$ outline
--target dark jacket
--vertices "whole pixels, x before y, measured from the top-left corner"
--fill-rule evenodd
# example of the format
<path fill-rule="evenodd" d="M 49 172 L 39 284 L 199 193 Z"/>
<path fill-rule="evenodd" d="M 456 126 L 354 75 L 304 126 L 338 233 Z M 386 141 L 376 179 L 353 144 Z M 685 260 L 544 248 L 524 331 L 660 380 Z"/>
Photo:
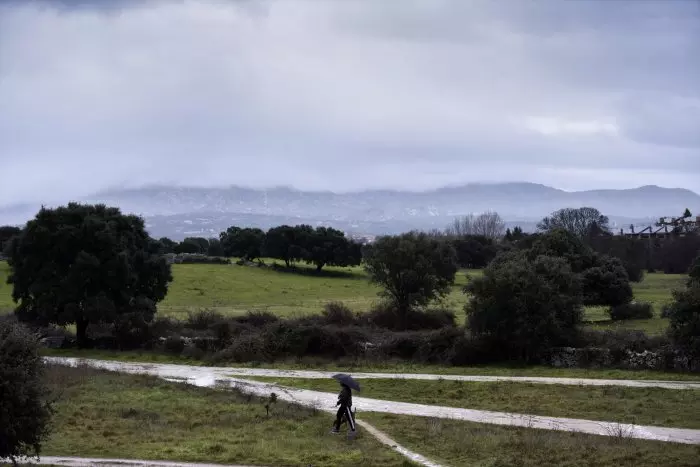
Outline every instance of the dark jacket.
<path fill-rule="evenodd" d="M 340 405 L 348 407 L 352 407 L 352 394 L 351 389 L 347 386 L 343 386 L 339 394 L 338 399 L 336 406 Z"/>

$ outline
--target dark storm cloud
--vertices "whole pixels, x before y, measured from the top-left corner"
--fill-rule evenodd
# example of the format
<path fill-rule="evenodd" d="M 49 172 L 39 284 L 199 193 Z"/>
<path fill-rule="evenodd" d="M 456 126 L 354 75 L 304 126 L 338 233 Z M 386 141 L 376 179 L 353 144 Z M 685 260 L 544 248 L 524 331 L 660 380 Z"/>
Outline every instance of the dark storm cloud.
<path fill-rule="evenodd" d="M 204 185 L 239 184 L 261 186 L 285 184 L 307 189 L 422 188 L 479 180 L 529 180 L 573 189 L 654 183 L 700 189 L 700 60 L 700 3 L 682 0 L 535 2 L 417 0 L 356 2 L 279 0 L 275 1 L 93 1 L 63 0 L 59 2 L 0 2 L 0 153 L 3 178 L 0 187 L 0 205 L 26 201 L 55 201 L 122 184 L 174 183 Z"/>

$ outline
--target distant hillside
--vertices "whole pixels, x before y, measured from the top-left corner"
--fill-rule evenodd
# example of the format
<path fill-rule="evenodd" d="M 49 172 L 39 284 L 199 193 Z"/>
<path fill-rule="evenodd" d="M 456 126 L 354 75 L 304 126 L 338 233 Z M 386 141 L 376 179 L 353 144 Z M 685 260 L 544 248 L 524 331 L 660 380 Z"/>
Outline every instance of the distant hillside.
<path fill-rule="evenodd" d="M 522 225 L 529 230 L 543 217 L 560 208 L 588 206 L 596 207 L 620 225 L 649 222 L 662 216 L 680 215 L 687 208 L 700 215 L 700 195 L 689 190 L 646 186 L 634 189 L 569 192 L 542 185 L 529 183 L 510 183 L 490 184 L 476 183 L 423 192 L 372 190 L 351 193 L 307 192 L 284 187 L 260 190 L 239 187 L 219 188 L 188 188 L 161 186 L 103 192 L 81 200 L 85 202 L 100 202 L 121 207 L 123 211 L 141 214 L 146 218 L 152 235 L 171 235 L 175 237 L 198 233 L 217 233 L 223 228 L 235 224 L 265 227 L 286 223 L 330 224 L 347 231 L 370 234 L 393 233 L 416 228 L 442 228 L 456 216 L 492 210 L 499 212 L 510 223 Z M 16 223 L 25 221 L 37 210 L 23 206 L 0 211 L 0 223 Z"/>

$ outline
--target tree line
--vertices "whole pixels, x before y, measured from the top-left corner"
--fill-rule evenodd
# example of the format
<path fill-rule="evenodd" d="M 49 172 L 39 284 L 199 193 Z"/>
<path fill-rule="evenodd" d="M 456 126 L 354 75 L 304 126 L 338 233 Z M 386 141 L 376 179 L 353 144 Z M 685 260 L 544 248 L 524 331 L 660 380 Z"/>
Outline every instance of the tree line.
<path fill-rule="evenodd" d="M 330 227 L 314 227 L 303 224 L 294 226 L 284 225 L 271 228 L 266 232 L 258 228 L 232 226 L 215 238 L 189 237 L 178 243 L 164 237 L 157 240 L 158 250 L 161 254 L 176 253 L 205 254 L 211 256 L 236 257 L 249 262 L 262 258 L 270 258 L 283 261 L 288 268 L 300 262 L 314 265 L 317 271 L 321 271 L 324 266 L 346 267 L 359 265 L 362 258 L 362 244 L 345 236 L 344 232 Z"/>
<path fill-rule="evenodd" d="M 432 237 L 441 239 L 451 244 L 456 252 L 458 265 L 464 268 L 483 269 L 501 252 L 519 248 L 528 248 L 541 237 L 552 231 L 561 230 L 569 232 L 599 254 L 619 258 L 632 281 L 642 281 L 645 271 L 682 274 L 687 272 L 693 260 L 700 251 L 700 233 L 693 235 L 682 235 L 672 233 L 664 238 L 643 238 L 620 235 L 613 235 L 609 219 L 595 208 L 583 207 L 561 209 L 544 218 L 538 224 L 536 233 L 525 233 L 521 227 L 505 228 L 505 224 L 497 213 L 489 212 L 478 216 L 470 215 L 459 218 L 442 230 L 433 230 L 427 233 Z M 689 216 L 690 212 L 686 210 L 685 216 Z"/>

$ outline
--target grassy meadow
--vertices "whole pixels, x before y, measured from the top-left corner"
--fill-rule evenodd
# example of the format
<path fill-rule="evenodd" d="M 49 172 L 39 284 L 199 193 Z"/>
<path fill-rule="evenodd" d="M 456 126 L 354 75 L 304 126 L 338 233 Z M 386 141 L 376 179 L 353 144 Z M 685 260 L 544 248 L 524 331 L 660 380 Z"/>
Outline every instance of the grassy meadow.
<path fill-rule="evenodd" d="M 266 310 L 281 316 L 294 316 L 317 313 L 330 301 L 341 301 L 356 311 L 365 311 L 378 301 L 379 288 L 369 283 L 361 268 L 328 268 L 320 275 L 314 274 L 310 268 L 299 266 L 300 272 L 286 272 L 247 266 L 198 264 L 194 265 L 173 265 L 174 279 L 167 297 L 159 306 L 160 314 L 184 319 L 188 312 L 204 308 L 214 309 L 226 314 L 240 314 L 250 310 Z M 598 328 L 615 328 L 640 329 L 652 334 L 662 332 L 667 325 L 667 320 L 658 318 L 662 305 L 671 300 L 671 290 L 683 286 L 683 275 L 658 274 L 648 274 L 642 283 L 633 285 L 636 299 L 652 303 L 657 314 L 653 319 L 611 323 L 602 307 L 587 309 L 586 319 L 592 322 L 591 326 Z M 464 320 L 463 308 L 466 298 L 462 292 L 468 276 L 477 277 L 481 271 L 460 271 L 451 293 L 439 304 L 455 311 L 460 322 Z M 0 310 L 9 310 L 13 306 L 10 286 L 5 284 L 8 268 L 6 263 L 0 261 Z"/>
<path fill-rule="evenodd" d="M 262 399 L 248 396 L 229 390 L 203 389 L 179 383 L 172 383 L 148 376 L 110 373 L 84 367 L 77 368 L 50 366 L 47 373 L 48 383 L 58 398 L 53 423 L 53 431 L 42 451 L 42 455 L 98 457 L 139 458 L 143 459 L 238 464 L 326 467 L 368 465 L 395 467 L 411 465 L 389 448 L 382 445 L 371 436 L 360 433 L 354 442 L 348 443 L 344 437 L 328 435 L 332 420 L 332 415 L 278 401 L 273 403 L 268 416 Z"/>
<path fill-rule="evenodd" d="M 578 386 L 550 385 L 508 382 L 470 382 L 439 380 L 377 379 L 365 379 L 360 381 L 363 390 L 357 395 L 372 398 L 422 404 L 547 416 L 589 419 L 613 422 L 700 429 L 700 390 L 676 390 L 657 388 L 635 388 L 608 386 Z M 338 383 L 330 379 L 309 379 L 257 377 L 247 379 L 276 383 L 280 385 L 327 392 L 338 392 Z"/>
<path fill-rule="evenodd" d="M 173 280 L 167 297 L 159 306 L 160 314 L 184 319 L 188 312 L 204 308 L 213 309 L 226 314 L 241 314 L 251 310 L 264 310 L 286 317 L 319 313 L 326 303 L 340 300 L 356 312 L 366 311 L 379 300 L 379 288 L 369 283 L 362 268 L 326 268 L 320 275 L 300 264 L 298 272 L 286 272 L 265 268 L 233 265 L 209 265 L 205 264 L 183 265 L 173 265 Z M 667 320 L 658 317 L 663 305 L 671 300 L 671 290 L 682 287 L 684 279 L 682 275 L 647 274 L 643 283 L 633 285 L 636 300 L 652 303 L 657 317 L 653 319 L 611 323 L 603 308 L 587 309 L 586 318 L 594 328 L 615 328 L 640 329 L 652 334 L 661 333 L 667 326 Z M 450 294 L 438 305 L 454 310 L 460 323 L 465 321 L 463 308 L 467 298 L 461 291 L 469 276 L 476 277 L 482 272 L 462 270 L 458 273 L 456 282 Z M 5 283 L 8 272 L 7 264 L 0 261 L 0 309 L 6 312 L 12 308 L 11 287 Z"/>
<path fill-rule="evenodd" d="M 700 446 L 632 439 L 623 435 L 607 437 L 577 433 L 491 425 L 460 421 L 375 413 L 358 413 L 358 419 L 365 420 L 397 441 L 438 462 L 451 466 L 506 467 L 541 467 L 545 466 L 578 467 L 617 466 L 624 467 L 697 467 L 700 456 Z"/>
<path fill-rule="evenodd" d="M 42 455 L 137 458 L 187 462 L 237 463 L 241 464 L 320 467 L 367 465 L 393 467 L 413 465 L 389 448 L 380 444 L 361 429 L 356 440 L 350 443 L 342 436 L 328 435 L 333 415 L 281 402 L 272 403 L 269 416 L 264 408 L 265 400 L 230 390 L 204 389 L 147 376 L 112 373 L 84 367 L 48 366 L 47 381 L 57 399 L 52 433 L 42 451 Z M 606 465 L 635 466 L 695 466 L 700 452 L 699 446 L 637 440 L 621 437 L 607 437 L 524 428 L 516 428 L 449 420 L 365 412 L 359 412 L 358 419 L 367 421 L 407 447 L 446 465 L 505 466 L 557 465 L 575 467 Z M 582 402 L 575 394 L 561 395 L 573 405 Z M 488 400 L 495 397 L 481 392 L 473 396 Z M 365 382 L 365 392 L 375 391 L 374 386 Z M 560 397 L 546 392 L 540 399 Z M 687 417 L 698 410 L 688 408 Z M 376 387 L 376 391 L 393 389 Z M 599 404 L 612 402 L 608 398 Z M 673 408 L 671 418 L 678 412 Z M 541 392 L 549 389 L 539 386 Z"/>

